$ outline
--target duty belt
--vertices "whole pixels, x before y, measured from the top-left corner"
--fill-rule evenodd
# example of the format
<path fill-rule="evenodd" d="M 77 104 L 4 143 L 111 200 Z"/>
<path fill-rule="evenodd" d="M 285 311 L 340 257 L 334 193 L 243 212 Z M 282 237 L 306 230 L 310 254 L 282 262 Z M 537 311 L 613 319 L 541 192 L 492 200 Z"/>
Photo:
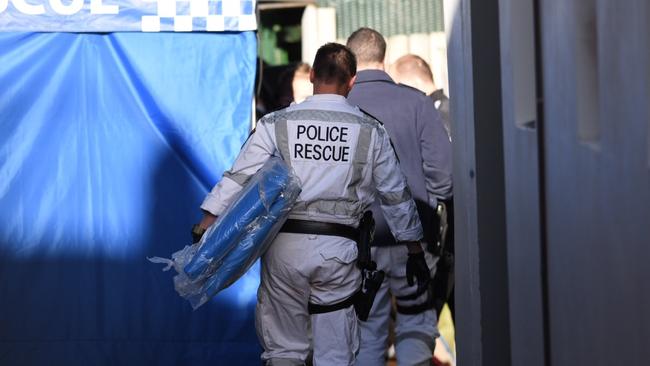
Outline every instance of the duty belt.
<path fill-rule="evenodd" d="M 356 242 L 359 240 L 359 230 L 351 226 L 342 224 L 303 220 L 288 219 L 280 230 L 281 232 L 303 234 L 337 236 L 347 238 Z"/>
<path fill-rule="evenodd" d="M 380 287 L 385 275 L 383 271 L 377 270 L 376 263 L 371 260 L 370 246 L 372 241 L 374 229 L 374 222 L 371 211 L 365 211 L 357 228 L 341 224 L 302 220 L 288 219 L 280 230 L 282 232 L 305 234 L 334 236 L 343 237 L 356 242 L 359 253 L 356 263 L 361 271 L 362 282 L 360 288 L 356 293 L 344 300 L 334 304 L 323 305 L 308 303 L 308 310 L 310 314 L 318 314 L 336 311 L 353 306 L 360 321 L 367 321 L 376 294 Z"/>

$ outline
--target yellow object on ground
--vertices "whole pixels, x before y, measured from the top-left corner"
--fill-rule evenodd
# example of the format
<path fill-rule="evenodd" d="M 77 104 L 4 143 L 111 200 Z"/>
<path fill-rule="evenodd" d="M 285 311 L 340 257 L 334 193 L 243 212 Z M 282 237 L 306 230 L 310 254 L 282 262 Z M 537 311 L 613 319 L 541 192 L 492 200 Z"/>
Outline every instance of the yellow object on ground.
<path fill-rule="evenodd" d="M 436 339 L 436 346 L 434 352 L 434 357 L 439 364 L 451 366 L 455 365 L 455 331 L 453 322 L 450 311 L 447 305 L 445 305 L 440 315 L 438 326 L 441 337 Z"/>

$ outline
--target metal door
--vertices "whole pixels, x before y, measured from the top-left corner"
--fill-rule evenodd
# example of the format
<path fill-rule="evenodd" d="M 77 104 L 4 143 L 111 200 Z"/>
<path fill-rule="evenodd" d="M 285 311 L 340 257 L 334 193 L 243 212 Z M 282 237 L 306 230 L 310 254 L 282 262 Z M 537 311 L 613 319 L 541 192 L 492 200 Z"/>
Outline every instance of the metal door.
<path fill-rule="evenodd" d="M 540 0 L 544 128 L 543 144 L 544 168 L 545 243 L 546 261 L 549 353 L 551 365 L 647 365 L 650 361 L 650 165 L 650 26 L 650 3 L 646 0 Z"/>

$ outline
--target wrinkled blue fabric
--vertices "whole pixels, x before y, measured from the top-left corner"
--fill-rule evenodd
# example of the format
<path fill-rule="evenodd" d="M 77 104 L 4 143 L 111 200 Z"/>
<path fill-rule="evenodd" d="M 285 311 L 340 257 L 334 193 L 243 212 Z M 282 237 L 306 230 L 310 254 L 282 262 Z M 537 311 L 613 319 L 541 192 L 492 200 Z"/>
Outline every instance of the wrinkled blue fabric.
<path fill-rule="evenodd" d="M 173 365 L 258 364 L 260 351 L 254 331 L 255 292 L 259 282 L 258 265 L 218 297 L 195 312 L 169 285 L 169 280 L 144 257 L 169 252 L 190 241 L 190 227 L 202 216 L 198 207 L 208 191 L 232 163 L 250 129 L 251 100 L 255 70 L 256 44 L 254 32 L 238 33 L 147 34 L 139 33 L 106 34 L 0 33 L 0 279 L 0 364 L 97 365 Z"/>

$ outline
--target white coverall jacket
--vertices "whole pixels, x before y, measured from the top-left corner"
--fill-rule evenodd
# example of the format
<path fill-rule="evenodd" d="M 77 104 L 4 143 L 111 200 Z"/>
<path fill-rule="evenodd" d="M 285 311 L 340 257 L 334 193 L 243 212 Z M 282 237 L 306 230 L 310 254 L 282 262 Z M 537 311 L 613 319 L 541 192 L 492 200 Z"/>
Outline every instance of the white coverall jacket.
<path fill-rule="evenodd" d="M 338 223 L 356 227 L 364 211 L 368 209 L 378 193 L 381 198 L 382 209 L 395 238 L 400 241 L 414 241 L 422 239 L 422 228 L 415 206 L 386 131 L 381 124 L 349 104 L 342 95 L 319 94 L 308 98 L 303 102 L 263 117 L 243 147 L 233 166 L 207 196 L 201 208 L 215 215 L 221 215 L 246 182 L 270 156 L 280 156 L 291 166 L 301 182 L 302 191 L 288 218 Z M 313 341 L 314 365 L 352 365 L 359 345 L 358 322 L 353 307 L 327 313 L 309 315 L 307 308 L 309 302 L 319 305 L 331 305 L 347 299 L 359 289 L 361 282 L 360 272 L 354 262 L 357 256 L 356 243 L 349 239 L 336 236 L 280 233 L 262 258 L 262 275 L 256 312 L 256 328 L 264 351 L 261 358 L 269 365 L 302 365 L 310 350 L 310 328 Z"/>

